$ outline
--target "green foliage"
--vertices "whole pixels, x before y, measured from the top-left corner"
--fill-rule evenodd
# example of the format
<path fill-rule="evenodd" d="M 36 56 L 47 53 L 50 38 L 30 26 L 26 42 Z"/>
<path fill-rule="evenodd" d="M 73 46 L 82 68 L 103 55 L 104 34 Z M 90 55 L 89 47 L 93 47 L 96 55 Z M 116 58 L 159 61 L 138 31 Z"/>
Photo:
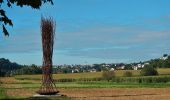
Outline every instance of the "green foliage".
<path fill-rule="evenodd" d="M 140 72 L 142 76 L 149 76 L 158 75 L 158 74 L 157 70 L 152 67 L 148 66 L 146 66 L 140 71 L 142 72 Z"/>
<path fill-rule="evenodd" d="M 165 83 L 170 82 L 170 76 L 146 76 L 144 77 L 117 77 L 111 80 L 114 82 L 119 83 Z"/>
<path fill-rule="evenodd" d="M 21 68 L 17 70 L 15 70 L 15 74 L 17 75 L 26 74 L 42 74 L 42 70 L 41 67 L 35 66 L 37 65 L 32 64 L 31 66 L 27 66 L 25 65 Z"/>
<path fill-rule="evenodd" d="M 39 67 L 34 64 L 33 64 L 29 66 L 24 65 L 20 65 L 16 63 L 13 63 L 7 59 L 1 58 L 0 59 L 0 75 L 1 77 L 8 76 L 12 76 L 18 74 L 16 75 L 25 74 L 41 74 L 42 72 L 42 71 L 41 67 Z"/>
<path fill-rule="evenodd" d="M 76 79 L 64 78 L 62 79 L 57 79 L 54 81 L 59 82 L 76 82 Z"/>
<path fill-rule="evenodd" d="M 104 71 L 102 74 L 103 78 L 109 81 L 113 78 L 115 77 L 115 72 L 113 71 Z"/>
<path fill-rule="evenodd" d="M 64 73 L 71 73 L 72 71 L 70 68 L 66 67 L 62 69 L 61 72 Z"/>
<path fill-rule="evenodd" d="M 18 69 L 21 68 L 21 64 L 20 66 L 19 64 L 10 62 L 8 59 L 0 58 L 0 76 L 3 76 L 1 77 L 6 76 L 11 76 L 13 73 L 13 71 Z"/>
<path fill-rule="evenodd" d="M 127 70 L 132 70 L 133 69 L 131 64 L 126 64 L 124 69 Z"/>
<path fill-rule="evenodd" d="M 0 0 L 0 6 L 4 5 L 10 8 L 12 8 L 13 5 L 20 6 L 18 7 L 28 6 L 34 9 L 40 9 L 40 7 L 41 7 L 43 3 L 50 2 L 52 5 L 53 3 L 53 1 L 51 0 Z M 0 10 L 0 22 L 2 22 L 1 26 L 2 24 L 2 29 L 5 36 L 9 36 L 9 34 L 5 26 L 8 25 L 13 26 L 12 20 L 11 19 L 7 17 L 5 10 L 1 7 Z"/>
<path fill-rule="evenodd" d="M 95 71 L 101 71 L 102 69 L 101 65 L 97 64 L 94 64 L 93 68 L 97 70 Z"/>
<path fill-rule="evenodd" d="M 163 57 L 167 57 L 168 55 L 169 54 L 164 54 Z"/>
<path fill-rule="evenodd" d="M 132 72 L 128 71 L 125 71 L 123 74 L 124 77 L 131 77 L 132 76 Z"/>
<path fill-rule="evenodd" d="M 0 99 L 6 99 L 5 89 L 4 91 L 4 89 L 0 87 Z"/>
<path fill-rule="evenodd" d="M 167 57 L 167 59 L 154 59 L 149 61 L 149 66 L 151 66 L 155 68 L 170 68 L 170 56 L 169 56 L 166 54 L 164 54 L 163 57 Z"/>

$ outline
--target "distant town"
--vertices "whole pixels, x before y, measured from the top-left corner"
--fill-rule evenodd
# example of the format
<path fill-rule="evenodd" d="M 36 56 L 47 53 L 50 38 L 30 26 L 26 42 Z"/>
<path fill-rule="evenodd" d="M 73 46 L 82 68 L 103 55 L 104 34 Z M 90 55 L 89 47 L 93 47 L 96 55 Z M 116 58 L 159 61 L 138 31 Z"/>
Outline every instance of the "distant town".
<path fill-rule="evenodd" d="M 109 64 L 105 63 L 97 64 L 93 64 L 89 65 L 89 64 L 80 65 L 76 64 L 69 65 L 63 64 L 65 65 L 53 65 L 53 70 L 51 71 L 55 74 L 60 73 L 74 73 L 91 72 L 99 72 L 106 71 L 123 70 L 139 70 L 147 66 L 150 66 L 156 68 L 170 68 L 170 55 L 166 54 L 165 53 L 162 57 L 154 59 L 152 59 L 148 61 L 141 62 L 135 63 L 128 63 L 130 64 L 123 63 L 113 63 Z M 28 74 L 41 74 L 42 72 L 41 66 L 38 66 L 34 64 L 30 65 L 21 65 L 14 62 L 15 63 L 10 62 L 9 60 L 4 58 L 0 58 L 0 71 L 1 75 L 0 76 L 9 76 L 13 75 Z"/>
<path fill-rule="evenodd" d="M 114 63 L 110 64 L 104 63 L 100 64 L 82 65 L 58 65 L 54 66 L 54 71 L 55 73 L 59 72 L 64 73 L 72 73 L 87 72 L 96 72 L 103 71 L 122 70 L 138 70 L 144 68 L 146 66 L 151 66 L 155 68 L 162 67 L 160 68 L 168 67 L 166 68 L 170 67 L 170 63 L 165 63 L 169 61 L 170 56 L 166 54 L 163 55 L 163 56 L 157 59 L 153 59 L 148 61 L 135 63 L 126 64 L 124 63 Z"/>

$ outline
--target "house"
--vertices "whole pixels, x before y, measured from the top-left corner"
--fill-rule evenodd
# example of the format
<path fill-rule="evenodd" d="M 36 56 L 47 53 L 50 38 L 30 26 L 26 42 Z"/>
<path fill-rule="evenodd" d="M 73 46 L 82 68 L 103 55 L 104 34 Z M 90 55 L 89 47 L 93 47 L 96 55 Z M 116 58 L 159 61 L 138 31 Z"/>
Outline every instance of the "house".
<path fill-rule="evenodd" d="M 138 64 L 132 67 L 134 70 L 138 70 L 139 69 L 144 68 L 144 66 L 148 63 L 144 64 Z"/>
<path fill-rule="evenodd" d="M 116 69 L 112 68 L 111 67 L 110 71 L 114 71 Z"/>
<path fill-rule="evenodd" d="M 124 65 L 116 67 L 116 69 L 121 70 L 122 70 L 126 67 Z"/>
<path fill-rule="evenodd" d="M 90 72 L 96 72 L 96 69 L 91 69 Z"/>
<path fill-rule="evenodd" d="M 159 59 L 164 60 L 168 59 L 168 56 L 164 56 Z"/>
<path fill-rule="evenodd" d="M 138 67 L 137 66 L 133 66 L 134 71 L 135 70 L 138 70 Z"/>
<path fill-rule="evenodd" d="M 144 64 L 138 64 L 137 67 L 140 68 L 144 68 Z"/>
<path fill-rule="evenodd" d="M 72 69 L 72 73 L 78 73 L 80 71 L 78 69 L 74 69 L 73 71 Z"/>

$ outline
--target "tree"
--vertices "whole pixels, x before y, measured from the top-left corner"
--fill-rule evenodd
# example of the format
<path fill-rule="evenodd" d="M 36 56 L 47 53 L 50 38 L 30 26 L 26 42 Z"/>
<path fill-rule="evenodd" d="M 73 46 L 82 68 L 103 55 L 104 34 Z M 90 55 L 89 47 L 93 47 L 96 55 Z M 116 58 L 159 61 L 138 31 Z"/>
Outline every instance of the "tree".
<path fill-rule="evenodd" d="M 164 54 L 163 57 L 168 57 L 168 54 Z"/>
<path fill-rule="evenodd" d="M 3 71 L 2 70 L 0 67 L 0 77 L 4 77 L 6 73 Z"/>
<path fill-rule="evenodd" d="M 34 9 L 40 9 L 40 7 L 41 7 L 43 3 L 50 2 L 53 6 L 53 0 L 0 0 L 0 22 L 2 22 L 1 26 L 2 24 L 2 29 L 5 36 L 9 36 L 9 33 L 6 28 L 6 25 L 13 26 L 12 20 L 9 18 L 8 17 L 6 14 L 6 10 L 5 12 L 4 8 L 2 8 L 2 5 L 6 5 L 7 7 L 12 8 L 13 5 L 19 6 L 20 7 L 29 6 Z"/>
<path fill-rule="evenodd" d="M 132 70 L 133 69 L 131 64 L 126 64 L 124 69 L 127 70 Z"/>
<path fill-rule="evenodd" d="M 93 67 L 95 69 L 98 71 L 99 71 L 103 70 L 101 69 L 101 65 L 97 64 L 94 64 Z"/>
<path fill-rule="evenodd" d="M 158 75 L 158 74 L 157 70 L 150 66 L 145 66 L 141 71 L 141 75 L 144 76 L 151 76 Z"/>

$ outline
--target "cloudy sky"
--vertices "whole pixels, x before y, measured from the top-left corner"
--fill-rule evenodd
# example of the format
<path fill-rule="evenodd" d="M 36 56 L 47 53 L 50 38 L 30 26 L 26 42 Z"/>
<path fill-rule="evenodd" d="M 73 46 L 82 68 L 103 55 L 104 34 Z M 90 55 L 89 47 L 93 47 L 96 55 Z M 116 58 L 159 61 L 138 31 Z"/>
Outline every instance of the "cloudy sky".
<path fill-rule="evenodd" d="M 54 51 L 53 60 L 54 64 L 81 64 L 104 63 L 116 63 L 123 62 L 127 63 L 134 62 L 143 61 L 159 57 L 166 53 L 166 54 L 170 54 L 170 38 L 170 0 L 53 0 L 55 5 L 46 4 L 42 6 L 40 10 L 34 10 L 29 7 L 22 8 L 14 6 L 11 8 L 5 8 L 7 11 L 7 15 L 13 20 L 14 26 L 7 29 L 11 32 L 9 37 L 4 37 L 1 33 L 0 38 L 0 58 L 4 57 L 16 62 L 20 64 L 36 64 L 41 65 L 42 61 L 41 38 L 40 27 L 40 23 L 41 15 L 46 16 L 52 16 L 55 20 L 57 24 L 56 29 L 56 34 Z"/>

